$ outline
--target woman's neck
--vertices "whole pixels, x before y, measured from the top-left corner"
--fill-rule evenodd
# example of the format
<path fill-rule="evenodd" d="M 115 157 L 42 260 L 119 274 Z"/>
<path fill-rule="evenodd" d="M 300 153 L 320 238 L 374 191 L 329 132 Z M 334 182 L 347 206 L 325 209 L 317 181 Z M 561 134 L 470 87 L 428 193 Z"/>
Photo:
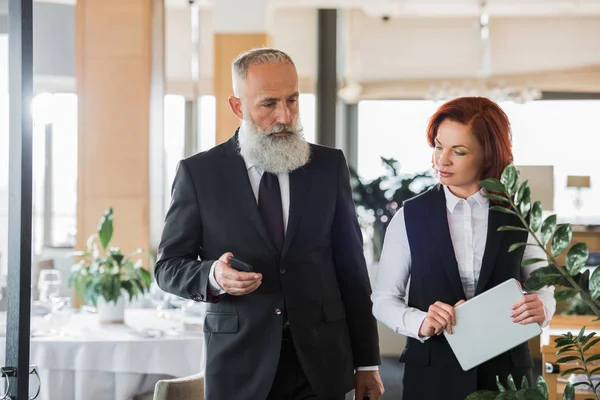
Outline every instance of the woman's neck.
<path fill-rule="evenodd" d="M 451 193 L 457 197 L 459 198 L 466 199 L 472 196 L 478 192 L 482 188 L 477 184 L 470 186 L 447 186 Z"/>

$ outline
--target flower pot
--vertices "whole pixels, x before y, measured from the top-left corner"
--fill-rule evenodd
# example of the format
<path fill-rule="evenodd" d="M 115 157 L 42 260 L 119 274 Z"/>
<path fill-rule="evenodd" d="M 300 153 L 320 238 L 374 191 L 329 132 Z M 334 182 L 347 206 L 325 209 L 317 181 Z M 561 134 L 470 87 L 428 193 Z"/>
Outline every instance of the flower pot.
<path fill-rule="evenodd" d="M 107 303 L 104 298 L 105 297 L 100 296 L 97 300 L 97 309 L 98 319 L 100 323 L 107 324 L 120 324 L 124 323 L 125 305 L 125 298 L 122 296 L 120 296 L 116 303 L 112 301 Z"/>

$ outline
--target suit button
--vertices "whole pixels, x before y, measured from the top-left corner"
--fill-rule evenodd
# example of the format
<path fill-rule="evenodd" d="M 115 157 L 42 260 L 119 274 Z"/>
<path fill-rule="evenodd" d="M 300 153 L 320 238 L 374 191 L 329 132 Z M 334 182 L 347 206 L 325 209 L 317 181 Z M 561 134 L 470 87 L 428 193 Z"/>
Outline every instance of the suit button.
<path fill-rule="evenodd" d="M 285 274 L 286 273 L 286 269 L 284 268 L 282 268 L 279 270 L 280 274 Z"/>
<path fill-rule="evenodd" d="M 276 315 L 280 315 L 282 314 L 282 310 L 280 308 L 276 308 L 274 311 Z"/>

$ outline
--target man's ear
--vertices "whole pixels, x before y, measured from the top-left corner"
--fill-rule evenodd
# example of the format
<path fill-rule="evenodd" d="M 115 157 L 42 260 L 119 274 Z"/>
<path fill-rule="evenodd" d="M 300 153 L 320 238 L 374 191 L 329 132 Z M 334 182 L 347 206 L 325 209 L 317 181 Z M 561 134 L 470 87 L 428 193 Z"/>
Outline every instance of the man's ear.
<path fill-rule="evenodd" d="M 241 100 L 238 98 L 234 96 L 230 96 L 228 99 L 229 104 L 231 110 L 236 117 L 241 120 L 243 119 L 243 114 L 241 104 Z"/>

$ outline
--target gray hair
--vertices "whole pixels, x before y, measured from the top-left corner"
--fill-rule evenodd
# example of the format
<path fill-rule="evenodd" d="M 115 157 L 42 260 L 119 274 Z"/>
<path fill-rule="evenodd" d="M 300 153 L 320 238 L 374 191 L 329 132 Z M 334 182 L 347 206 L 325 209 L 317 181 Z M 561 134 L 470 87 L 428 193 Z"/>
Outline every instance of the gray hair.
<path fill-rule="evenodd" d="M 263 47 L 249 50 L 237 56 L 232 63 L 232 81 L 234 93 L 238 98 L 240 94 L 241 84 L 246 78 L 249 67 L 253 65 L 270 64 L 276 64 L 288 62 L 295 66 L 295 65 L 290 56 L 282 51 L 276 49 Z"/>

